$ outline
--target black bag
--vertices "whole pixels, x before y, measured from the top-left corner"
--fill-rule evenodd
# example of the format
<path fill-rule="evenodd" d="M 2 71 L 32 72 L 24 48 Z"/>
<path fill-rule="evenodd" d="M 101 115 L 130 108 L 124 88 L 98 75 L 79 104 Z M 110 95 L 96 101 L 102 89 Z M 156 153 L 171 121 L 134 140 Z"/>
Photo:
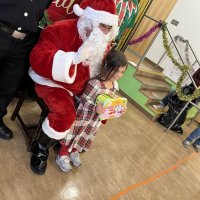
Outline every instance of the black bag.
<path fill-rule="evenodd" d="M 159 117 L 158 122 L 165 127 L 168 128 L 176 117 L 180 112 L 187 102 L 180 100 L 177 95 L 175 91 L 171 91 L 169 94 L 168 99 L 168 106 L 169 108 L 167 112 Z M 184 122 L 186 118 L 188 109 L 192 106 L 190 105 L 187 106 L 187 107 L 179 117 L 172 127 L 170 129 L 181 134 L 183 133 L 182 127 L 181 127 Z M 182 90 L 185 95 L 188 95 L 193 93 L 195 88 L 194 88 L 193 84 L 189 84 L 191 85 L 185 86 L 182 89 Z"/>

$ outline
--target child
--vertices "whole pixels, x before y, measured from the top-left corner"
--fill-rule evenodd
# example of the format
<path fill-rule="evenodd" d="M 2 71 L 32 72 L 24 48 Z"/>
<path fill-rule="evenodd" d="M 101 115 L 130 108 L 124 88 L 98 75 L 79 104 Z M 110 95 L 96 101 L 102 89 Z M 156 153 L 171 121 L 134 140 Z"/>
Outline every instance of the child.
<path fill-rule="evenodd" d="M 78 152 L 87 151 L 90 147 L 93 141 L 95 136 L 98 129 L 102 123 L 99 119 L 99 114 L 103 112 L 103 108 L 97 107 L 95 102 L 98 95 L 101 94 L 108 94 L 113 95 L 118 88 L 117 80 L 122 76 L 126 69 L 128 63 L 127 59 L 123 53 L 119 51 L 114 50 L 109 53 L 104 62 L 104 64 L 99 75 L 96 79 L 91 79 L 88 83 L 84 92 L 80 97 L 79 104 L 76 115 L 76 119 L 70 131 L 65 138 L 61 142 L 61 147 L 59 153 L 56 158 L 56 162 L 60 167 L 63 171 L 67 172 L 72 169 L 70 162 L 71 161 L 75 166 L 79 166 L 81 163 Z"/>
<path fill-rule="evenodd" d="M 183 145 L 185 148 L 189 148 L 190 145 L 192 144 L 192 145 L 195 150 L 195 151 L 199 152 L 200 150 L 200 127 L 196 128 L 183 142 Z"/>

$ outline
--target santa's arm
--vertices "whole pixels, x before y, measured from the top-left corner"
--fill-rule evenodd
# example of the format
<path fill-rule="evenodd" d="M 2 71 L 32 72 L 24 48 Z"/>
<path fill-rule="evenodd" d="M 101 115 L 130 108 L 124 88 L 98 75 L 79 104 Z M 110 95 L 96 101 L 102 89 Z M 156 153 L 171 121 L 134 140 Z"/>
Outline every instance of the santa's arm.
<path fill-rule="evenodd" d="M 66 52 L 62 50 L 62 45 L 61 47 L 62 41 L 63 39 L 59 37 L 59 32 L 57 31 L 55 26 L 50 26 L 43 30 L 40 37 L 40 41 L 36 44 L 31 53 L 30 58 L 30 62 L 31 66 L 35 72 L 39 75 L 43 77 L 62 82 L 69 83 L 73 83 L 76 75 L 76 66 L 72 64 L 72 61 L 74 57 L 75 52 Z"/>

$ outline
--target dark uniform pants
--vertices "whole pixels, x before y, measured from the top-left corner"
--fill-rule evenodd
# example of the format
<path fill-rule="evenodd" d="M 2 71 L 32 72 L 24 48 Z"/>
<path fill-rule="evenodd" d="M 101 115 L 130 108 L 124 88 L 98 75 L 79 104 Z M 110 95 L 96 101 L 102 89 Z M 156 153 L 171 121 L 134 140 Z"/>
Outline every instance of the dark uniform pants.
<path fill-rule="evenodd" d="M 28 59 L 31 48 L 32 48 L 36 41 L 36 36 L 33 34 L 29 35 L 24 38 L 24 40 L 16 39 L 6 33 L 0 31 L 0 120 L 7 112 L 7 107 L 14 96 L 17 89 L 20 83 L 24 76 L 24 74 L 27 70 L 29 68 L 25 64 Z"/>

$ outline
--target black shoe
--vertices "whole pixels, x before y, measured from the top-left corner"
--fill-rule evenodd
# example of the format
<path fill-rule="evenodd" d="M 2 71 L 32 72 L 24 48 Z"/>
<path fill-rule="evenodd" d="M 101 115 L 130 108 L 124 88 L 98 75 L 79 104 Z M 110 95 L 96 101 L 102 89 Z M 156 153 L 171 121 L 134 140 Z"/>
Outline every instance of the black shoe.
<path fill-rule="evenodd" d="M 200 145 L 199 145 L 195 143 L 193 143 L 193 148 L 194 148 L 196 152 L 200 152 Z"/>
<path fill-rule="evenodd" d="M 43 175 L 45 173 L 47 166 L 47 162 L 49 153 L 48 149 L 44 147 L 44 146 L 39 143 L 38 142 L 34 149 L 32 154 L 31 159 L 30 166 L 33 172 L 39 175 Z"/>
<path fill-rule="evenodd" d="M 171 127 L 171 129 L 169 130 L 171 130 L 178 133 L 182 135 L 183 134 L 183 130 L 182 127 L 178 126 L 180 127 Z"/>
<path fill-rule="evenodd" d="M 0 138 L 5 140 L 9 140 L 13 138 L 13 132 L 2 122 L 4 121 L 1 121 L 0 126 Z"/>

